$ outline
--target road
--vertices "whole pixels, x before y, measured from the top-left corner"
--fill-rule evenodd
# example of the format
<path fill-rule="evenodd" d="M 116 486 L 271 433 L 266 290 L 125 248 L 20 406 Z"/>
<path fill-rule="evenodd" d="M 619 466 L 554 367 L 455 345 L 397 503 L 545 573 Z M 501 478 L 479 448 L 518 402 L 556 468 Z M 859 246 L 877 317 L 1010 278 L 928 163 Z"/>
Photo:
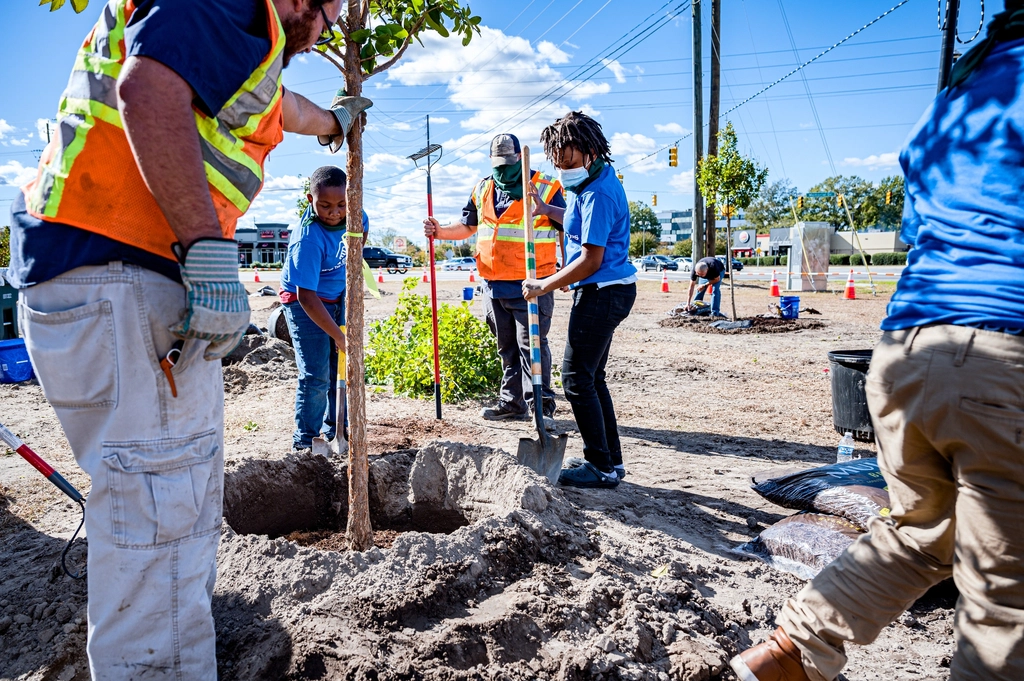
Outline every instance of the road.
<path fill-rule="evenodd" d="M 754 281 L 767 282 L 771 280 L 772 268 L 748 267 L 735 274 L 737 282 Z M 901 265 L 890 267 L 871 267 L 871 273 L 876 283 L 897 281 L 904 269 Z M 469 283 L 469 271 L 442 271 L 437 273 L 437 281 L 465 281 Z M 846 281 L 850 271 L 850 267 L 831 267 L 829 271 L 829 281 L 834 285 L 840 285 Z M 404 274 L 383 274 L 385 282 L 399 282 L 410 276 L 423 277 L 423 268 L 415 268 Z M 259 271 L 260 282 L 277 284 L 280 280 L 280 271 Z M 667 275 L 670 282 L 681 282 L 688 281 L 691 275 L 687 272 L 670 272 Z M 641 280 L 654 281 L 662 281 L 662 272 L 645 272 L 639 271 L 638 276 Z M 854 281 L 867 283 L 869 279 L 866 270 L 862 267 L 854 267 Z M 250 271 L 242 271 L 239 276 L 243 282 L 254 282 L 254 273 Z M 781 269 L 775 269 L 781 285 L 784 285 L 785 271 Z M 481 277 L 475 272 L 474 278 L 479 282 Z"/>

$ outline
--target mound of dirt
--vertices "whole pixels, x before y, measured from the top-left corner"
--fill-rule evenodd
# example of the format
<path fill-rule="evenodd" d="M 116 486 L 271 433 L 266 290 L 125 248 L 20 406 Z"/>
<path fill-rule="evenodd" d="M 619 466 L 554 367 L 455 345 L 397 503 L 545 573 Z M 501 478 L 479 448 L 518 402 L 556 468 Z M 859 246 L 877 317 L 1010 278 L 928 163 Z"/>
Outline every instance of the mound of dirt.
<path fill-rule="evenodd" d="M 433 439 L 440 439 L 471 442 L 477 440 L 482 430 L 478 428 L 457 425 L 449 421 L 440 420 L 402 419 L 377 419 L 367 424 L 367 438 L 368 450 L 371 455 L 412 448 L 417 449 Z"/>
<path fill-rule="evenodd" d="M 739 329 L 719 329 L 710 325 L 714 320 L 707 317 L 691 316 L 675 316 L 660 320 L 659 325 L 666 328 L 683 328 L 702 333 L 734 335 L 741 334 L 757 334 L 780 333 L 822 328 L 826 325 L 822 321 L 810 319 L 784 319 L 772 317 L 753 317 L 748 319 L 751 323 L 750 327 Z"/>
<path fill-rule="evenodd" d="M 263 335 L 249 335 L 243 337 L 238 347 L 227 357 L 222 360 L 225 390 L 228 393 L 237 394 L 254 387 L 297 379 L 294 350 L 288 343 Z"/>

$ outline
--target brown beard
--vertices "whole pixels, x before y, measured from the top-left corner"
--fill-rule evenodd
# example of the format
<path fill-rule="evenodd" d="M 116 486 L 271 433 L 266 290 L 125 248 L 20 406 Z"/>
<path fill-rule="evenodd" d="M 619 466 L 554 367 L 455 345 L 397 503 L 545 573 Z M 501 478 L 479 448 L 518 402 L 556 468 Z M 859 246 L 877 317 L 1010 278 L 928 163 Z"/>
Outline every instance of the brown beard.
<path fill-rule="evenodd" d="M 306 49 L 305 45 L 311 42 L 311 38 L 314 32 L 314 27 L 319 17 L 320 8 L 310 8 L 304 14 L 281 19 L 285 35 L 285 45 L 283 55 L 283 66 L 287 67 L 292 57 L 296 54 Z"/>

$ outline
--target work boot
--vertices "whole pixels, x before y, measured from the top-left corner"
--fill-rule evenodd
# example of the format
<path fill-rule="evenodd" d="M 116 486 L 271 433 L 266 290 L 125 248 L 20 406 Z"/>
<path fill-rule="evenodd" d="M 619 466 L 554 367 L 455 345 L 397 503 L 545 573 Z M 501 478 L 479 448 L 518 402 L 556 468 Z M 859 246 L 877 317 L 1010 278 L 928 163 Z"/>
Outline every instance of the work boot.
<path fill-rule="evenodd" d="M 768 640 L 748 649 L 732 659 L 730 665 L 740 681 L 810 681 L 802 663 L 801 654 L 787 634 L 780 627 L 770 635 Z"/>
<path fill-rule="evenodd" d="M 481 411 L 481 417 L 486 420 L 490 420 L 494 421 L 501 420 L 524 420 L 529 414 L 525 411 L 519 411 L 510 405 L 504 402 L 500 402 L 493 407 L 486 408 Z"/>

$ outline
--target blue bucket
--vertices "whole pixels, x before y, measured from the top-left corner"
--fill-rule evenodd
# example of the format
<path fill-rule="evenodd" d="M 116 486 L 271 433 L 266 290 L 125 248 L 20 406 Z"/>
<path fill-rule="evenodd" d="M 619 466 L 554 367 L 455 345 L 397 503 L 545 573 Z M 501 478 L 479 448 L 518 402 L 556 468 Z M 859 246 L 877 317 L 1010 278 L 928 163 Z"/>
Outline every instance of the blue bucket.
<path fill-rule="evenodd" d="M 464 287 L 463 290 L 463 301 L 469 302 L 474 299 L 474 287 Z"/>
<path fill-rule="evenodd" d="M 0 383 L 17 383 L 29 380 L 34 377 L 34 373 L 24 340 L 20 339 L 0 341 Z"/>
<path fill-rule="evenodd" d="M 780 317 L 784 319 L 797 319 L 799 315 L 800 300 L 800 296 L 780 296 Z"/>

